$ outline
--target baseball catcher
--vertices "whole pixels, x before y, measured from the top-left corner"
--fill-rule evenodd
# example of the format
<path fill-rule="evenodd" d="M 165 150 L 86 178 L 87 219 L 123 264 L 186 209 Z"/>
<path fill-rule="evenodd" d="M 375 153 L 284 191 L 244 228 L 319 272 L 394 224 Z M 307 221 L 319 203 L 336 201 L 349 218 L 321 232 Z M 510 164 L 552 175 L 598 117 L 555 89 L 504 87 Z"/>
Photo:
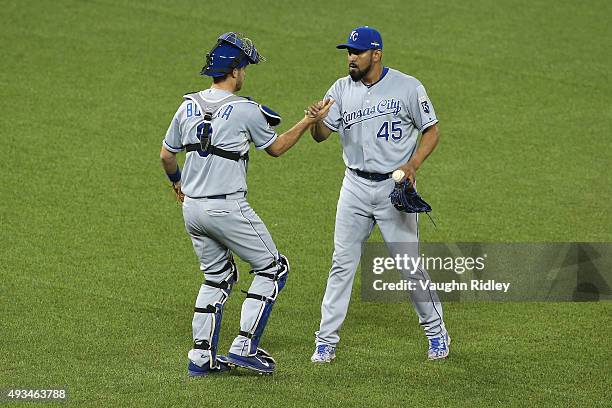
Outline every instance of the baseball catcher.
<path fill-rule="evenodd" d="M 248 65 L 255 65 L 264 60 L 250 40 L 238 33 L 230 32 L 221 35 L 207 57 L 201 74 L 212 78 L 212 85 L 207 89 L 186 94 L 171 122 L 163 142 L 160 154 L 162 165 L 182 206 L 185 228 L 190 237 L 204 277 L 196 298 L 192 322 L 193 343 L 188 353 L 188 376 L 198 377 L 225 372 L 234 367 L 241 367 L 262 374 L 273 373 L 277 362 L 260 345 L 272 309 L 285 285 L 290 269 L 288 260 L 278 249 L 265 225 L 247 201 L 247 174 L 250 145 L 276 158 L 289 150 L 312 124 L 326 116 L 331 101 L 314 116 L 306 116 L 287 131 L 278 135 L 275 128 L 281 121 L 281 115 L 249 98 L 236 95 L 245 80 L 245 71 Z M 238 270 L 234 258 L 234 254 L 250 265 L 253 279 L 242 305 L 239 329 L 227 353 L 219 354 L 219 341 L 225 304 L 238 278 Z M 185 151 L 186 156 L 182 174 L 178 165 L 176 154 Z"/>

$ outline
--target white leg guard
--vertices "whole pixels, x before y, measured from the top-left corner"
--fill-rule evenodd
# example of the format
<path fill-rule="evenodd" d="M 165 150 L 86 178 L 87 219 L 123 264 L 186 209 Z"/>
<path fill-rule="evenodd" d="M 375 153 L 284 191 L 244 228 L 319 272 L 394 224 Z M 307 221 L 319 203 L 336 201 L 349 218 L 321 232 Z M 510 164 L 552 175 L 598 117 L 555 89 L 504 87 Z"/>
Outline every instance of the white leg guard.
<path fill-rule="evenodd" d="M 208 363 L 211 369 L 217 366 L 216 356 L 222 317 L 224 305 L 231 292 L 232 286 L 238 279 L 238 272 L 234 262 L 231 258 L 221 271 L 213 273 L 205 273 L 206 279 L 201 287 L 196 301 L 192 326 L 194 343 L 192 348 L 188 354 L 189 359 L 197 365 L 201 367 Z"/>
<path fill-rule="evenodd" d="M 261 338 L 279 292 L 284 288 L 290 268 L 287 258 L 279 254 L 279 259 L 262 270 L 252 271 L 257 276 L 255 276 L 243 303 L 241 315 L 241 329 L 239 334 L 234 341 L 230 349 L 230 353 L 236 354 L 242 356 L 252 356 L 256 355 Z"/>

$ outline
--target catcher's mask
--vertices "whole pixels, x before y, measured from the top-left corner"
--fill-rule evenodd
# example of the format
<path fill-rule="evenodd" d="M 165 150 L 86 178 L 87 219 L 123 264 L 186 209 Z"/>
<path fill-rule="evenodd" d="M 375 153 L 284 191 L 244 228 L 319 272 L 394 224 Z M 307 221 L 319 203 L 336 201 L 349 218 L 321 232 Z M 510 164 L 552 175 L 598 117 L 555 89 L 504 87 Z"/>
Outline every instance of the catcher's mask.
<path fill-rule="evenodd" d="M 216 44 L 206 56 L 206 64 L 202 69 L 201 74 L 213 77 L 220 77 L 232 72 L 234 69 L 238 69 L 244 67 L 249 64 L 257 64 L 266 59 L 260 55 L 250 39 L 245 37 L 241 33 L 229 32 L 221 35 Z"/>

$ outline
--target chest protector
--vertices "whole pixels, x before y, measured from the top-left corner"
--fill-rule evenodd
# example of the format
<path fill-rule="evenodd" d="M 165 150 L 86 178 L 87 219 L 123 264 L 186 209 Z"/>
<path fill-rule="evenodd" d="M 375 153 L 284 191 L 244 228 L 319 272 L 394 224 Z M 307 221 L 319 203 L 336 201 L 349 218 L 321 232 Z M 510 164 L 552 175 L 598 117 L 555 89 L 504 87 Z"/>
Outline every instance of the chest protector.
<path fill-rule="evenodd" d="M 202 113 L 204 125 L 201 132 L 198 136 L 200 140 L 199 143 L 184 145 L 187 152 L 196 151 L 218 156 L 229 160 L 238 161 L 241 159 L 248 161 L 248 152 L 242 154 L 239 152 L 225 150 L 211 144 L 211 140 L 209 134 L 212 118 L 221 106 L 225 105 L 232 102 L 245 100 L 245 98 L 233 95 L 216 102 L 212 103 L 203 99 L 198 92 L 184 95 L 185 99 L 190 100 L 196 103 Z"/>

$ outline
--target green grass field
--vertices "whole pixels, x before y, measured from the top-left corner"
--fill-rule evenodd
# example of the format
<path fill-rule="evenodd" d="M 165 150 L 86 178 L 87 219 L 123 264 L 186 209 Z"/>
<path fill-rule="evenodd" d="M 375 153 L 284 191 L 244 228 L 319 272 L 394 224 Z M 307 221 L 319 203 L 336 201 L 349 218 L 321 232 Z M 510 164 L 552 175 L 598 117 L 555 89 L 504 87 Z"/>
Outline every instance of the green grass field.
<path fill-rule="evenodd" d="M 385 46 L 384 63 L 415 76 L 424 83 L 440 117 L 441 144 L 419 172 L 421 190 L 433 206 L 438 228 L 422 222 L 421 239 L 431 242 L 612 242 L 611 224 L 612 39 L 611 2 L 532 1 L 402 2 L 289 2 L 268 1 L 219 3 L 184 1 L 1 1 L 1 132 L 5 153 L 1 162 L 0 205 L 0 387 L 68 387 L 71 406 L 433 406 L 610 406 L 612 314 L 611 303 L 447 303 L 444 311 L 454 342 L 450 359 L 435 363 L 425 362 L 426 344 L 410 305 L 362 303 L 356 286 L 335 363 L 315 368 L 309 361 L 332 252 L 335 209 L 344 167 L 338 138 L 318 145 L 307 136 L 283 158 L 274 159 L 261 152 L 254 153 L 249 170 L 249 199 L 294 267 L 287 286 L 276 306 L 262 344 L 280 361 L 273 377 L 261 377 L 241 371 L 224 377 L 187 380 L 186 353 L 190 346 L 192 306 L 202 277 L 157 155 L 162 138 L 184 92 L 208 87 L 209 82 L 198 76 L 204 56 L 220 33 L 236 29 L 249 35 L 269 61 L 249 69 L 243 92 L 283 113 L 282 132 L 299 119 L 305 106 L 321 97 L 335 79 L 347 73 L 345 53 L 334 48 L 355 26 L 368 24 L 381 30 Z M 225 351 L 238 329 L 240 304 L 251 277 L 245 273 L 227 304 L 220 347 Z"/>

